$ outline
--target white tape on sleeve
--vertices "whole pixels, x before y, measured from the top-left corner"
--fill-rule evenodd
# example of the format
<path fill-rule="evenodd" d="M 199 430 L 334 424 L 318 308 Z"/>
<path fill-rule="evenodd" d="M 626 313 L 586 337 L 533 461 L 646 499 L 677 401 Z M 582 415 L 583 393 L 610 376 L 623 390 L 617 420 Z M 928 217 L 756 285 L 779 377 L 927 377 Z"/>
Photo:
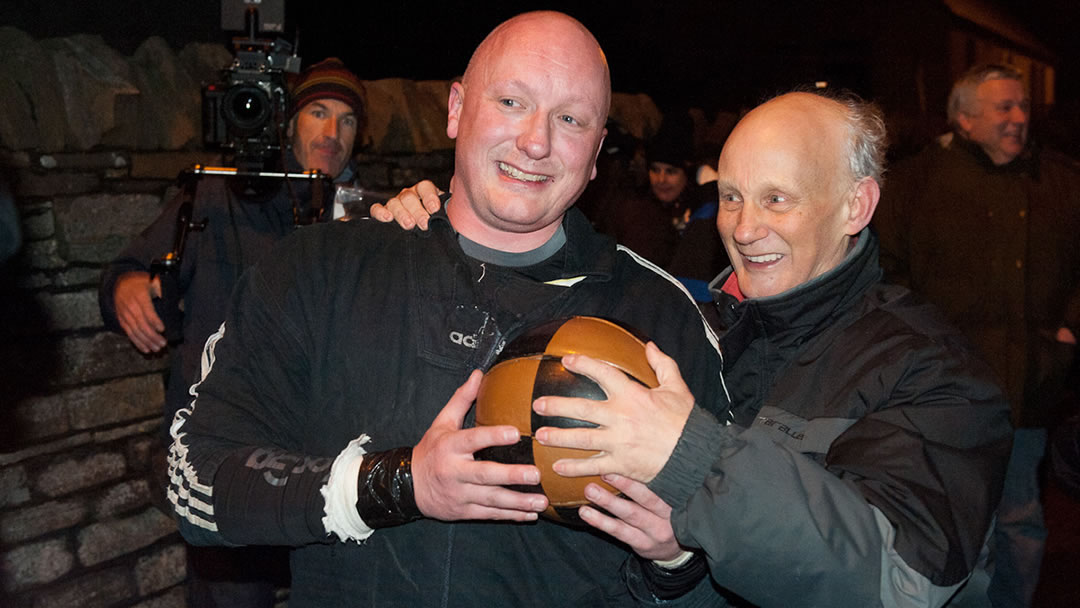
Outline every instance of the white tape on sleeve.
<path fill-rule="evenodd" d="M 371 439 L 365 434 L 350 442 L 334 460 L 328 481 L 320 491 L 325 500 L 324 515 L 322 522 L 327 533 L 336 535 L 341 541 L 361 541 L 373 534 L 373 529 L 365 524 L 358 512 L 356 506 L 358 495 L 358 474 L 366 451 L 361 447 Z"/>

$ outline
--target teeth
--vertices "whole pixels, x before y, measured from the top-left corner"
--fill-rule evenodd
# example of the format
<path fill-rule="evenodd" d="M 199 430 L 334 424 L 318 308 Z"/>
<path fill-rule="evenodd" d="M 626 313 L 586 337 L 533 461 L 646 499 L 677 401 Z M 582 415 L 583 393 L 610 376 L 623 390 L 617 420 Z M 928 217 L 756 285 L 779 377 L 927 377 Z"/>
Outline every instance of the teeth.
<path fill-rule="evenodd" d="M 749 261 L 756 263 L 768 263 L 780 260 L 783 256 L 780 254 L 773 253 L 775 254 L 769 254 L 757 256 L 746 256 Z"/>
<path fill-rule="evenodd" d="M 506 174 L 513 178 L 525 181 L 542 182 L 547 180 L 548 176 L 527 173 L 519 170 L 505 163 L 499 162 L 499 168 Z"/>

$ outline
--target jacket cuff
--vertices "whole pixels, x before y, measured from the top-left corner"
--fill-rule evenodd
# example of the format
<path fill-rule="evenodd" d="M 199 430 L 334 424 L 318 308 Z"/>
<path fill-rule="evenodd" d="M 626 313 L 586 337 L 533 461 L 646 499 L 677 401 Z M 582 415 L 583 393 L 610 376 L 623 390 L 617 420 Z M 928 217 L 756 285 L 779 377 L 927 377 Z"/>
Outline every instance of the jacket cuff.
<path fill-rule="evenodd" d="M 689 498 L 703 483 L 719 451 L 726 443 L 727 434 L 724 427 L 709 413 L 696 404 L 690 414 L 672 454 L 659 473 L 647 486 L 675 510 L 681 508 Z"/>
<path fill-rule="evenodd" d="M 640 570 L 644 583 L 654 598 L 661 600 L 669 600 L 679 598 L 695 588 L 708 572 L 707 562 L 703 555 L 695 551 L 686 562 L 674 568 L 666 568 L 659 565 L 654 561 L 635 556 L 640 562 Z"/>

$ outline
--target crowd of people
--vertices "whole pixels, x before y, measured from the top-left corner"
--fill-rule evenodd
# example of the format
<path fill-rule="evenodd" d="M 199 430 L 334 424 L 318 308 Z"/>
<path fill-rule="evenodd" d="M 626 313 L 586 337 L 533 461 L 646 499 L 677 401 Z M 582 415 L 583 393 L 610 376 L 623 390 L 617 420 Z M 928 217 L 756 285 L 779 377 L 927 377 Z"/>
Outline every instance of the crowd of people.
<path fill-rule="evenodd" d="M 1045 539 L 1037 470 L 1063 402 L 1080 326 L 1080 168 L 1028 137 L 1029 109 L 1021 75 L 1007 66 L 977 66 L 957 80 L 947 109 L 953 132 L 886 174 L 887 135 L 881 110 L 854 95 L 802 90 L 780 95 L 747 112 L 730 134 L 707 182 L 701 179 L 689 116 L 674 111 L 643 149 L 646 171 L 639 180 L 604 175 L 602 188 L 588 186 L 606 168 L 605 138 L 613 138 L 610 70 L 600 44 L 582 24 L 562 13 L 539 11 L 512 17 L 482 40 L 448 98 L 447 135 L 455 140 L 455 173 L 445 192 L 426 181 L 371 209 L 372 221 L 326 222 L 296 230 L 310 194 L 291 184 L 250 198 L 226 178 L 206 178 L 181 196 L 106 270 L 101 289 L 102 316 L 144 353 L 169 349 L 167 497 L 190 549 L 191 606 L 273 605 L 272 546 L 289 550 L 290 606 L 1029 606 Z M 514 427 L 475 427 L 470 412 L 481 376 L 506 342 L 535 323 L 572 314 L 617 319 L 650 337 L 646 355 L 661 384 L 652 390 L 584 354 L 563 357 L 563 365 L 603 387 L 604 402 L 541 395 L 532 406 L 539 415 L 585 419 L 591 426 L 536 431 L 541 444 L 599 451 L 593 458 L 560 460 L 554 470 L 566 476 L 601 475 L 618 493 L 590 483 L 580 529 L 538 518 L 547 498 L 521 488 L 539 483 L 537 466 L 476 460 L 475 451 L 521 440 Z M 293 85 L 284 168 L 320 170 L 341 183 L 352 181 L 351 148 L 364 124 L 364 89 L 355 75 L 333 58 L 309 67 Z M 168 249 L 185 202 L 207 226 L 191 233 L 178 274 L 154 275 L 151 262 Z M 1061 471 L 1076 461 L 1076 437 L 1054 439 Z M 179 341 L 169 345 L 166 311 L 183 310 Z"/>

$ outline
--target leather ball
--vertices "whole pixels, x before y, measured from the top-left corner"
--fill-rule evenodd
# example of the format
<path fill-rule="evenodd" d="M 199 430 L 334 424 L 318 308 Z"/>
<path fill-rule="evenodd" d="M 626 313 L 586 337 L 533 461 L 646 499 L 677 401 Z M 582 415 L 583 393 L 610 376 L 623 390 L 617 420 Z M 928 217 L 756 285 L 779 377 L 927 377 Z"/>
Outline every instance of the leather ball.
<path fill-rule="evenodd" d="M 595 426 L 577 419 L 539 415 L 532 411 L 532 402 L 540 396 L 562 396 L 601 400 L 607 399 L 601 387 L 586 377 L 566 370 L 561 363 L 565 354 L 581 353 L 605 362 L 621 370 L 645 386 L 656 387 L 659 383 L 645 356 L 645 344 L 648 340 L 637 331 L 622 324 L 596 317 L 576 316 L 542 323 L 529 329 L 508 343 L 483 378 L 476 402 L 476 421 L 478 425 L 512 425 L 520 431 L 521 437 L 517 445 L 495 446 L 477 452 L 476 458 L 514 464 L 535 464 L 541 471 L 540 485 L 534 486 L 511 486 L 513 490 L 544 493 L 551 504 L 541 515 L 559 522 L 582 525 L 576 508 L 589 502 L 584 496 L 584 488 L 590 481 L 616 492 L 598 477 L 563 478 L 552 470 L 551 465 L 560 458 L 581 458 L 591 456 L 592 451 L 543 446 L 533 439 L 535 431 L 543 426 L 567 428 Z"/>

